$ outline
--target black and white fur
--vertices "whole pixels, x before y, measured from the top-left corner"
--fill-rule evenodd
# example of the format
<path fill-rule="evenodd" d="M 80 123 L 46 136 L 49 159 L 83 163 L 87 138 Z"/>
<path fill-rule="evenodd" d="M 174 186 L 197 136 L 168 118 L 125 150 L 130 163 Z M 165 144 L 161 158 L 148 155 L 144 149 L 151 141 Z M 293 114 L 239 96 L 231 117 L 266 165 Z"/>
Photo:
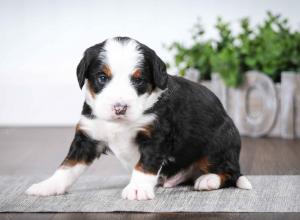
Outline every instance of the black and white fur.
<path fill-rule="evenodd" d="M 235 186 L 245 189 L 251 189 L 251 183 L 240 173 L 239 158 L 241 143 L 239 133 L 230 117 L 226 113 L 217 97 L 205 87 L 182 78 L 168 75 L 166 71 L 166 66 L 153 50 L 135 40 L 125 37 L 116 37 L 88 48 L 78 66 L 77 71 L 78 81 L 81 89 L 85 83 L 86 95 L 81 117 L 76 129 L 76 133 L 68 154 L 66 158 L 57 170 L 50 178 L 31 186 L 26 192 L 31 195 L 44 196 L 64 194 L 68 189 L 95 159 L 107 151 L 112 152 L 121 162 L 125 167 L 132 171 L 131 180 L 122 193 L 123 199 L 137 200 L 154 199 L 154 187 L 159 184 L 165 187 L 172 187 L 187 181 L 193 181 L 195 190 L 212 190 L 224 187 Z"/>

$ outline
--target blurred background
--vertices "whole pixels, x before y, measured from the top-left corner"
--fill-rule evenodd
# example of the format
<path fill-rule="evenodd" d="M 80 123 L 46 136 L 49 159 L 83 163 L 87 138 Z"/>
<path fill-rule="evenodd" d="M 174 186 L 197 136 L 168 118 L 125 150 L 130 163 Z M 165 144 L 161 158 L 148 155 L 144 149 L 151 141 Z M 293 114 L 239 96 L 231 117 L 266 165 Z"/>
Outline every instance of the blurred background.
<path fill-rule="evenodd" d="M 179 73 L 179 66 L 174 65 L 176 52 L 167 49 L 175 42 L 188 47 L 194 45 L 193 34 L 193 27 L 199 20 L 205 32 L 203 39 L 219 39 L 219 33 L 215 27 L 218 16 L 230 24 L 230 29 L 234 35 L 241 31 L 240 18 L 248 17 L 253 27 L 267 19 L 267 11 L 281 15 L 289 20 L 289 27 L 293 30 L 300 30 L 300 1 L 294 0 L 264 0 L 249 0 L 241 1 L 237 0 L 217 1 L 190 0 L 184 1 L 175 0 L 153 1 L 130 0 L 124 1 L 109 0 L 95 1 L 91 0 L 85 1 L 69 0 L 57 1 L 21 0 L 17 1 L 9 0 L 0 0 L 0 126 L 74 126 L 78 121 L 83 101 L 83 92 L 79 89 L 75 71 L 85 49 L 110 37 L 117 36 L 129 36 L 138 40 L 153 48 L 162 59 L 171 64 L 170 73 Z"/>

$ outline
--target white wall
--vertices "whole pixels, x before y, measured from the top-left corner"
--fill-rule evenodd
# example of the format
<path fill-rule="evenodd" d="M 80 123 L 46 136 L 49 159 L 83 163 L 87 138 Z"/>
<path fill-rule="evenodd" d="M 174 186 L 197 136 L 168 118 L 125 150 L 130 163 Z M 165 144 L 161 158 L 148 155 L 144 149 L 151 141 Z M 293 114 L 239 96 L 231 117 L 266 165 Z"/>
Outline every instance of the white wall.
<path fill-rule="evenodd" d="M 205 0 L 181 0 L 150 0 L 146 1 L 138 0 L 117 1 L 113 0 L 92 1 L 58 0 L 29 0 L 25 1 L 1 0 L 0 5 L 0 126 L 31 125 L 72 125 L 77 122 L 82 105 L 83 95 L 78 87 L 75 70 L 85 48 L 102 41 L 107 38 L 118 35 L 133 37 L 153 48 L 164 59 L 169 59 L 171 55 L 162 47 L 163 43 L 167 43 L 177 40 L 188 43 L 190 39 L 190 30 L 197 17 L 201 17 L 203 23 L 207 29 L 209 36 L 214 36 L 213 26 L 218 15 L 236 25 L 239 18 L 249 16 L 255 24 L 264 18 L 266 9 L 281 13 L 290 19 L 290 22 L 294 28 L 300 28 L 300 1 L 294 0 L 274 1 L 268 0 L 248 0 L 244 1 L 236 0 Z"/>

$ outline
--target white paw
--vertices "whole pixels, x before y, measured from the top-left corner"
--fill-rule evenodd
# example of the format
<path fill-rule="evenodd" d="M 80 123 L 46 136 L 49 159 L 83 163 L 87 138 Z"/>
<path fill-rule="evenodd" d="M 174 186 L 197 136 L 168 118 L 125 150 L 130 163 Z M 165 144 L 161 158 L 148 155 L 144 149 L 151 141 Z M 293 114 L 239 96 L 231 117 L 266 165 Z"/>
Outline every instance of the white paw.
<path fill-rule="evenodd" d="M 155 198 L 154 189 L 151 185 L 139 185 L 129 184 L 123 189 L 122 193 L 122 197 L 123 199 L 134 200 L 149 200 Z"/>
<path fill-rule="evenodd" d="M 221 178 L 216 174 L 205 174 L 196 179 L 195 183 L 194 184 L 194 189 L 197 190 L 201 190 L 199 191 L 206 190 L 212 190 L 219 189 L 221 184 Z"/>
<path fill-rule="evenodd" d="M 54 181 L 48 179 L 39 183 L 33 185 L 27 189 L 25 193 L 29 195 L 42 196 L 47 196 L 64 194 L 66 191 L 66 187 L 64 187 L 64 185 Z"/>
<path fill-rule="evenodd" d="M 252 189 L 252 186 L 249 180 L 244 176 L 240 176 L 237 181 L 236 185 L 238 188 L 245 189 L 249 190 Z"/>

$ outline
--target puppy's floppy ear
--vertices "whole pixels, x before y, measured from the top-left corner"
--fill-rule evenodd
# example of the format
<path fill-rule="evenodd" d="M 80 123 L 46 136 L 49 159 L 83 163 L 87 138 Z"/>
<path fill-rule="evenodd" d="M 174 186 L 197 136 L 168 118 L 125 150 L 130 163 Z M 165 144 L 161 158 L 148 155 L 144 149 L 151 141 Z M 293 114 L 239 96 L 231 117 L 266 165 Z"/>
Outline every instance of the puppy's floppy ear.
<path fill-rule="evenodd" d="M 167 87 L 168 79 L 168 75 L 166 71 L 166 66 L 165 64 L 155 52 L 155 51 L 151 49 L 147 46 L 139 42 L 138 42 L 140 46 L 140 50 L 141 52 L 144 56 L 146 63 L 150 65 L 150 68 L 152 73 L 153 81 L 154 85 L 161 89 L 165 89 Z"/>
<path fill-rule="evenodd" d="M 77 76 L 79 85 L 82 90 L 85 80 L 86 77 L 87 79 L 87 75 L 89 67 L 91 63 L 99 54 L 100 53 L 105 42 L 105 41 L 103 42 L 95 45 L 85 50 L 83 58 L 82 58 L 77 67 Z"/>
<path fill-rule="evenodd" d="M 77 67 L 77 77 L 80 88 L 81 90 L 84 84 L 89 63 L 87 59 L 86 54 L 84 56 L 79 63 Z"/>
<path fill-rule="evenodd" d="M 153 50 L 152 65 L 153 77 L 154 83 L 157 87 L 161 89 L 165 89 L 167 86 L 168 79 L 168 75 L 166 71 L 166 67 L 165 63 L 161 60 L 159 56 L 158 57 L 154 51 Z"/>

